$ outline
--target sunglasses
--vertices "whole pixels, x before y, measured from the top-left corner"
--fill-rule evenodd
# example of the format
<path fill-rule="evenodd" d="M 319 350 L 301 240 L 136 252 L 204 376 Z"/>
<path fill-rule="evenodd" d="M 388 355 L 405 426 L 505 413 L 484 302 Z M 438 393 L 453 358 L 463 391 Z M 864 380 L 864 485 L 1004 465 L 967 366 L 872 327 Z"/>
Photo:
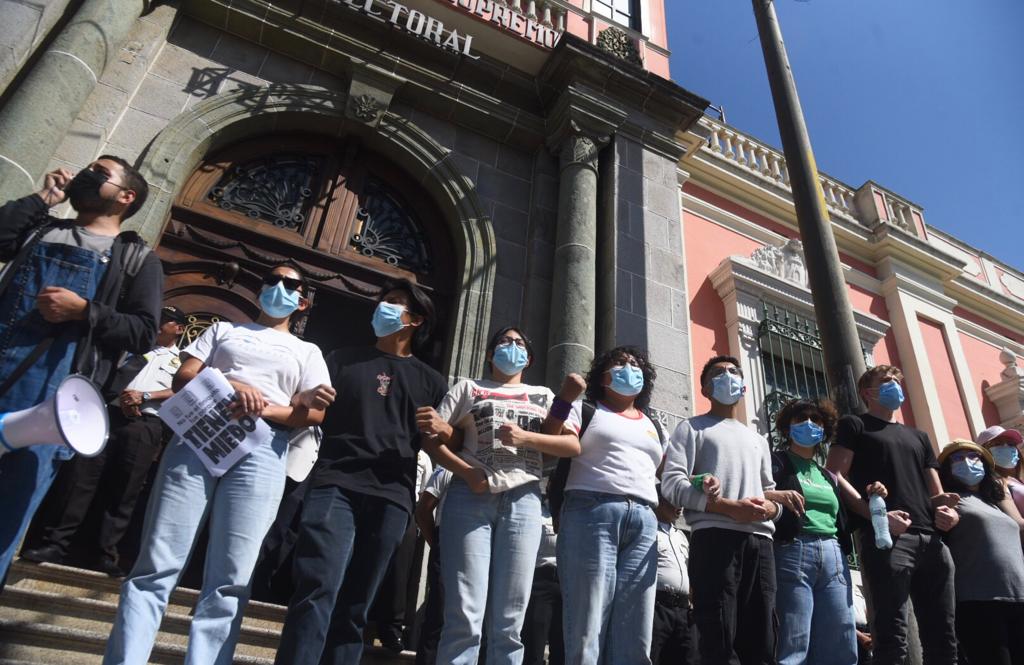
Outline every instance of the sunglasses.
<path fill-rule="evenodd" d="M 299 279 L 286 277 L 274 274 L 263 276 L 262 283 L 267 286 L 276 286 L 279 282 L 283 283 L 285 288 L 290 291 L 294 291 L 299 289 L 303 286 L 303 282 Z"/>

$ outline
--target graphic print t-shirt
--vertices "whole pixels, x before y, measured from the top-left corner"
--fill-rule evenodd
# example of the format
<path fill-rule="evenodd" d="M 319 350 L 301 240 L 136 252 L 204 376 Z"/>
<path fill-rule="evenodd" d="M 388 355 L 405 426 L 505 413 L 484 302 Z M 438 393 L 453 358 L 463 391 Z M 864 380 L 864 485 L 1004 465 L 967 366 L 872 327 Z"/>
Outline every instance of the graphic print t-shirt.
<path fill-rule="evenodd" d="M 543 473 L 543 455 L 536 450 L 504 446 L 496 435 L 502 425 L 511 421 L 526 431 L 539 432 L 555 395 L 546 387 L 523 384 L 502 384 L 492 381 L 463 380 L 456 384 L 443 399 L 438 411 L 441 417 L 464 432 L 463 447 L 459 454 L 468 464 L 486 471 L 491 493 L 499 493 L 541 478 Z"/>
<path fill-rule="evenodd" d="M 417 475 L 417 462 L 421 439 L 416 423 L 416 409 L 420 407 L 437 407 L 447 391 L 447 383 L 437 371 L 415 357 L 400 357 L 385 353 L 373 347 L 358 347 L 334 350 L 326 358 L 332 385 L 337 392 L 335 402 L 327 409 L 322 429 L 324 435 L 317 464 L 311 475 L 312 487 L 336 486 L 352 491 L 386 499 L 412 512 Z"/>

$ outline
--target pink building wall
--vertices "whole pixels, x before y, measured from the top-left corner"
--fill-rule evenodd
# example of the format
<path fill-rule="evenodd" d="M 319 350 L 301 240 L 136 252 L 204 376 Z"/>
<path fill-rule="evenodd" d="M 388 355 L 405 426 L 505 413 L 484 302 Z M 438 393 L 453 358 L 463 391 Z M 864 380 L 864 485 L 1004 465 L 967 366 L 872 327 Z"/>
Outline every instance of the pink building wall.
<path fill-rule="evenodd" d="M 694 413 L 701 413 L 710 407 L 710 401 L 700 394 L 699 373 L 704 361 L 713 355 L 730 353 L 730 348 L 723 303 L 710 281 L 709 276 L 725 258 L 735 255 L 748 256 L 762 244 L 684 209 L 683 214 L 683 231 L 693 367 L 692 389 Z M 781 235 L 792 237 L 796 235 L 792 230 L 770 219 L 692 183 L 685 183 L 684 192 Z M 884 297 L 850 284 L 849 291 L 851 303 L 856 310 L 869 313 L 885 321 L 890 320 Z M 874 348 L 874 363 L 900 366 L 900 360 L 894 335 L 891 329 Z M 842 253 L 841 260 L 857 270 L 873 277 L 877 274 L 873 265 Z M 908 400 L 898 415 L 900 421 L 912 426 L 916 423 Z"/>
<path fill-rule="evenodd" d="M 724 305 L 711 283 L 709 276 L 724 258 L 734 254 L 748 255 L 758 248 L 760 244 L 695 214 L 684 211 L 683 219 L 687 288 L 690 322 L 690 340 L 693 359 L 692 385 L 693 413 L 702 413 L 710 408 L 710 401 L 700 393 L 699 374 L 705 361 L 715 355 L 731 353 L 726 325 Z"/>
<path fill-rule="evenodd" d="M 1000 423 L 997 406 L 985 395 L 984 388 L 1000 381 L 1000 374 L 1004 367 L 999 358 L 1001 348 L 970 335 L 960 332 L 958 336 L 971 374 L 971 380 L 981 406 L 983 416 L 986 427 Z"/>
<path fill-rule="evenodd" d="M 966 413 L 966 408 L 962 401 L 951 358 L 950 359 L 944 328 L 939 324 L 919 316 L 918 319 L 929 364 L 938 396 L 943 418 L 950 438 L 960 438 L 973 439 Z M 940 451 L 948 442 L 933 442 Z"/>

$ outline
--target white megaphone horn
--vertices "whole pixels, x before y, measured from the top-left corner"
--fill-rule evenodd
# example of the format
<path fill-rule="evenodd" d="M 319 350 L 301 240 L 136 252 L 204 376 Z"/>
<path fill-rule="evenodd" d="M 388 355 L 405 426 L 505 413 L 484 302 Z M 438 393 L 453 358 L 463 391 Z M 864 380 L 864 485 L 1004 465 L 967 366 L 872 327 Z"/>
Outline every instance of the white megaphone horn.
<path fill-rule="evenodd" d="M 109 433 L 109 419 L 102 395 L 93 382 L 86 377 L 78 374 L 71 374 L 63 380 L 52 397 L 38 405 L 22 410 L 0 414 L 0 455 L 28 446 L 40 444 L 64 444 L 86 458 L 98 455 L 106 445 Z"/>

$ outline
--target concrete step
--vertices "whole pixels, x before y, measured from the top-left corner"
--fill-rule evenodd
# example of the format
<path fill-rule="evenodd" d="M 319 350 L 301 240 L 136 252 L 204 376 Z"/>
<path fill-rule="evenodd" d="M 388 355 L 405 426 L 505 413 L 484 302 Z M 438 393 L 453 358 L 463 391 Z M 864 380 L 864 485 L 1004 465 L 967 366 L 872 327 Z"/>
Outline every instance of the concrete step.
<path fill-rule="evenodd" d="M 52 564 L 37 564 L 17 560 L 11 568 L 6 589 L 0 596 L 0 665 L 99 665 L 116 611 L 121 582 L 100 573 Z M 285 615 L 285 607 L 265 603 L 251 602 L 244 617 L 234 661 L 239 665 L 272 665 Z M 198 591 L 180 588 L 173 592 L 150 659 L 153 665 L 179 664 L 184 660 L 192 610 L 198 598 Z M 376 646 L 367 646 L 362 661 L 364 665 L 396 665 L 414 662 L 415 654 L 408 651 L 397 655 Z"/>
<path fill-rule="evenodd" d="M 97 572 L 48 563 L 39 564 L 18 560 L 11 565 L 6 589 L 30 590 L 110 603 L 116 608 L 119 598 L 122 581 Z M 271 630 L 279 633 L 283 626 L 286 610 L 283 606 L 254 601 L 247 603 L 243 627 Z M 167 609 L 167 614 L 190 616 L 198 600 L 198 590 L 179 587 L 171 595 Z M 0 595 L 0 604 L 4 603 Z"/>

